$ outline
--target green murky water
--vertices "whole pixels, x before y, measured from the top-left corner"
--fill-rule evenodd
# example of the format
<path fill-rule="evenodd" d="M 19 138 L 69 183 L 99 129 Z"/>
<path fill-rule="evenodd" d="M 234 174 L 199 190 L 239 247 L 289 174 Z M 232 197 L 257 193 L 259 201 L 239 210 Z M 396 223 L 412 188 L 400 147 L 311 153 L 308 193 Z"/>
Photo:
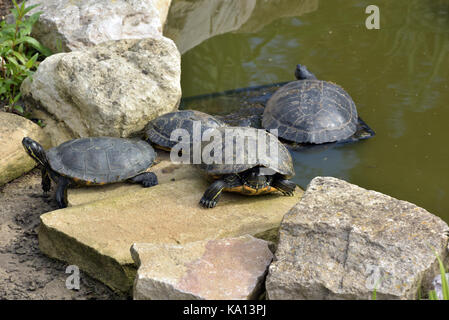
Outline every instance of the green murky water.
<path fill-rule="evenodd" d="M 354 144 L 308 152 L 294 152 L 296 173 L 295 182 L 305 187 L 314 176 L 335 176 L 369 189 L 373 189 L 417 204 L 449 221 L 449 0 L 398 0 L 372 1 L 350 0 L 276 0 L 270 5 L 264 0 L 233 1 L 209 1 L 205 13 L 196 8 L 192 1 L 176 1 L 170 13 L 166 34 L 173 38 L 182 52 L 182 88 L 184 97 L 243 87 L 293 80 L 294 66 L 298 63 L 304 64 L 321 79 L 334 81 L 344 87 L 355 100 L 360 116 L 378 133 L 373 139 Z M 365 26 L 365 9 L 371 3 L 380 7 L 380 30 L 367 30 Z M 184 10 L 182 15 L 196 18 L 177 19 L 177 10 Z M 188 9 L 189 4 L 195 8 Z"/>

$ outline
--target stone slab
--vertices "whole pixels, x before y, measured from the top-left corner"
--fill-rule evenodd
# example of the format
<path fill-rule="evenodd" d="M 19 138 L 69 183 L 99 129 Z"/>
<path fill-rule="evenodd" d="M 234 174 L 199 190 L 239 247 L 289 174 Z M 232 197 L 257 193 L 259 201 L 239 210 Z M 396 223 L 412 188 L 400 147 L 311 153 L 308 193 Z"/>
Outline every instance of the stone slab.
<path fill-rule="evenodd" d="M 134 284 L 133 298 L 137 300 L 144 300 L 177 299 L 240 300 L 257 299 L 261 291 L 267 270 L 273 256 L 266 241 L 247 235 L 242 237 L 201 241 L 189 243 L 183 245 L 138 243 L 131 246 L 131 253 L 134 260 L 139 267 Z"/>

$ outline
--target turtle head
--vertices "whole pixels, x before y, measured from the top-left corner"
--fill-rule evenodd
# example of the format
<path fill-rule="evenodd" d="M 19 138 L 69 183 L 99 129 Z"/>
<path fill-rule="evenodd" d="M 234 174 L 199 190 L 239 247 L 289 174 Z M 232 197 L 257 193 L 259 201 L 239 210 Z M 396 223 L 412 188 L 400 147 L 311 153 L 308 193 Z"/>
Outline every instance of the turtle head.
<path fill-rule="evenodd" d="M 254 167 L 254 168 L 248 170 L 243 173 L 242 176 L 243 179 L 247 185 L 257 190 L 257 189 L 261 189 L 268 186 L 271 178 L 268 174 L 267 176 L 265 170 L 261 170 L 265 168 L 258 167 Z"/>
<path fill-rule="evenodd" d="M 306 66 L 298 64 L 296 67 L 295 72 L 295 76 L 297 80 L 315 80 L 317 79 L 315 75 L 309 71 L 308 70 Z"/>
<path fill-rule="evenodd" d="M 48 161 L 45 150 L 44 149 L 39 143 L 28 137 L 24 137 L 22 141 L 23 146 L 27 152 L 34 160 L 40 164 L 45 167 L 48 167 Z"/>

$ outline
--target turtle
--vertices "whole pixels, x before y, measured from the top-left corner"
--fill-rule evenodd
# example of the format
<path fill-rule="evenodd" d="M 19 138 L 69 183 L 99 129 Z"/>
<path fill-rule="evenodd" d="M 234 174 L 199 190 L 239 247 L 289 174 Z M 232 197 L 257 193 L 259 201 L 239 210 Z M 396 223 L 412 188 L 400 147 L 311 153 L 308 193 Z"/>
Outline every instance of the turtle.
<path fill-rule="evenodd" d="M 262 129 L 247 127 L 221 127 L 212 130 L 215 131 L 213 143 L 215 147 L 211 149 L 212 159 L 217 151 L 218 157 L 212 161 L 204 159 L 204 153 L 206 146 L 202 145 L 203 160 L 199 167 L 215 181 L 207 189 L 200 200 L 200 205 L 205 208 L 212 208 L 216 206 L 222 191 L 239 193 L 247 195 L 258 195 L 278 191 L 285 195 L 292 196 L 297 185 L 289 179 L 295 175 L 291 155 L 285 146 L 273 135 Z M 230 139 L 225 137 L 236 137 L 237 142 L 240 138 L 240 143 L 233 143 L 234 138 Z"/>
<path fill-rule="evenodd" d="M 226 126 L 223 122 L 208 114 L 195 110 L 180 110 L 178 111 L 164 114 L 148 122 L 144 129 L 145 139 L 149 143 L 162 150 L 169 151 L 179 142 L 175 140 L 171 140 L 171 135 L 174 130 L 179 129 L 185 129 L 190 136 L 192 137 L 194 133 L 193 130 L 193 125 L 196 120 L 201 124 L 201 137 L 206 129 Z"/>
<path fill-rule="evenodd" d="M 355 133 L 360 131 L 359 128 L 366 130 L 366 124 L 359 118 L 355 103 L 347 92 L 341 87 L 334 83 L 317 79 L 315 75 L 308 70 L 306 66 L 298 64 L 295 70 L 296 81 L 289 82 L 278 89 L 268 100 L 262 118 L 262 126 L 268 130 L 277 129 L 279 138 L 296 143 L 313 144 L 320 144 L 347 140 L 354 136 L 353 140 L 362 139 L 361 135 Z"/>
<path fill-rule="evenodd" d="M 67 207 L 67 187 L 101 185 L 125 181 L 142 184 L 144 188 L 158 185 L 157 176 L 152 172 L 147 172 L 155 160 L 156 153 L 151 145 L 144 141 L 110 137 L 101 137 L 81 138 L 68 141 L 46 151 L 39 143 L 28 137 L 24 137 L 22 141 L 23 146 L 27 152 L 41 167 L 42 179 L 42 188 L 45 194 L 51 189 L 51 180 L 57 184 L 56 193 L 56 202 L 61 209 Z"/>

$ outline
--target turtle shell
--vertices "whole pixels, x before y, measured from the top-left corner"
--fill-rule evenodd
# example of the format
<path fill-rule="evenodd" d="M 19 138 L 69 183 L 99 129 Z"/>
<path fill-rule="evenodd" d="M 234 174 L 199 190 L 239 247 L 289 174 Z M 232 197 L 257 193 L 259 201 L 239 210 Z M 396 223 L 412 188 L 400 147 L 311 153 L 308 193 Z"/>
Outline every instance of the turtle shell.
<path fill-rule="evenodd" d="M 70 140 L 56 147 L 49 149 L 46 153 L 52 170 L 64 176 L 71 178 L 80 183 L 86 183 L 101 184 L 119 182 L 133 177 L 147 170 L 152 164 L 156 156 L 156 153 L 151 145 L 144 141 L 119 138 L 105 137 L 96 137 L 92 138 L 85 138 Z"/>
<path fill-rule="evenodd" d="M 211 141 L 203 142 L 201 150 L 203 157 L 203 161 L 200 165 L 200 168 L 210 175 L 219 176 L 224 174 L 239 173 L 257 166 L 261 166 L 273 170 L 270 174 L 279 173 L 287 179 L 293 177 L 295 173 L 291 156 L 286 147 L 273 135 L 262 129 L 258 129 L 249 127 L 222 127 L 211 130 L 210 134 L 214 137 Z M 211 161 L 207 162 L 204 157 L 205 154 L 211 154 Z M 219 150 L 215 158 L 215 150 Z"/>
<path fill-rule="evenodd" d="M 288 83 L 277 90 L 268 101 L 263 116 L 262 123 L 263 127 L 269 130 L 274 129 L 278 129 L 278 137 L 299 143 L 312 143 L 317 144 L 337 141 L 349 138 L 356 132 L 358 120 L 357 110 L 354 102 L 347 92 L 342 88 L 334 83 L 318 80 L 299 80 Z"/>
<path fill-rule="evenodd" d="M 201 124 L 201 137 L 206 129 L 224 126 L 226 125 L 221 121 L 208 114 L 199 111 L 191 110 L 182 110 L 165 114 L 149 122 L 145 128 L 145 139 L 159 147 L 170 150 L 175 145 L 179 142 L 175 141 L 171 141 L 170 136 L 173 131 L 177 129 L 186 129 L 192 138 L 193 130 L 193 125 L 194 121 L 199 121 Z"/>

